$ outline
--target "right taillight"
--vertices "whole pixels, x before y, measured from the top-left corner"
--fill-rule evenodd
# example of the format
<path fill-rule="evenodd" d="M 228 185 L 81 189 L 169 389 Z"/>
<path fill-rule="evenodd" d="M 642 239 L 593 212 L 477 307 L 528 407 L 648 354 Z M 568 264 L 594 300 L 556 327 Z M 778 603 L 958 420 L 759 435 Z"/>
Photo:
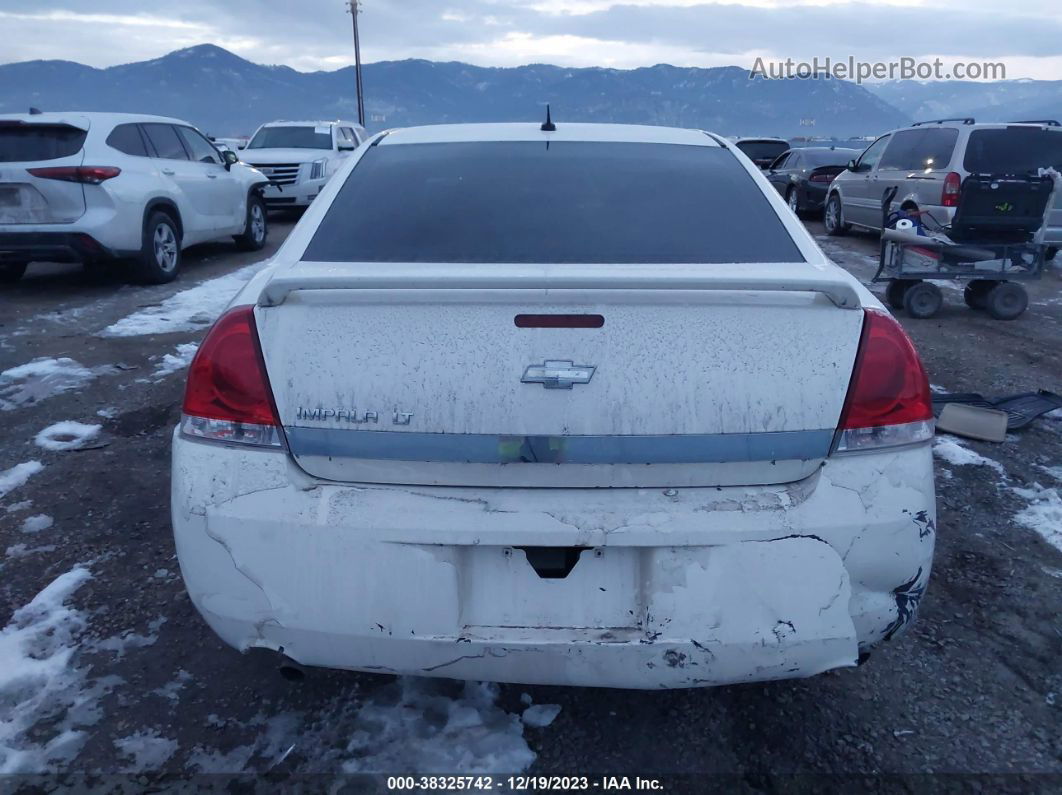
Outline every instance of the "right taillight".
<path fill-rule="evenodd" d="M 955 172 L 950 172 L 945 177 L 942 190 L 941 204 L 945 207 L 958 207 L 961 186 L 961 178 L 959 174 Z"/>
<path fill-rule="evenodd" d="M 842 452 L 882 448 L 921 442 L 932 438 L 934 429 L 931 394 L 926 373 L 910 339 L 890 314 L 876 310 L 865 310 L 861 339 L 847 396 L 841 416 L 835 451 Z"/>
<path fill-rule="evenodd" d="M 279 422 L 270 387 L 251 306 L 241 306 L 230 310 L 221 316 L 207 334 L 191 363 L 182 414 L 181 430 L 185 435 L 202 440 L 269 447 L 283 447 Z"/>

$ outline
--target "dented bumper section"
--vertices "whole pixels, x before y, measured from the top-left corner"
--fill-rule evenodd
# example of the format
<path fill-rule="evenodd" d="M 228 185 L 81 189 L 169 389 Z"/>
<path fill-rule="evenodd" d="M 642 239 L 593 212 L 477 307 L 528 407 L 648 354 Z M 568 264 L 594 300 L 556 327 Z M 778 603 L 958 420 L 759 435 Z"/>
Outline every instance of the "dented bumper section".
<path fill-rule="evenodd" d="M 785 486 L 672 489 L 477 489 L 329 484 L 309 478 L 281 452 L 221 448 L 177 437 L 174 444 L 173 523 L 182 570 L 192 600 L 213 629 L 236 649 L 272 648 L 305 665 L 510 682 L 639 688 L 688 687 L 807 676 L 856 663 L 859 653 L 901 632 L 914 617 L 929 574 L 936 527 L 929 447 L 831 458 L 814 476 Z M 562 577 L 535 567 L 541 551 L 565 548 L 569 561 Z"/>

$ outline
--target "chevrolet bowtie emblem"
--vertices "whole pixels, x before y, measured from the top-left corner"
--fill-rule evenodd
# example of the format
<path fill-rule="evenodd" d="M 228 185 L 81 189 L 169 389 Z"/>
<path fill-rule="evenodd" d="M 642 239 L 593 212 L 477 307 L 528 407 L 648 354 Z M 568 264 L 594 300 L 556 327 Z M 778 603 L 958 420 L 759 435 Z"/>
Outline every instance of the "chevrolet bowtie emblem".
<path fill-rule="evenodd" d="M 571 389 L 574 384 L 584 384 L 589 383 L 596 369 L 596 366 L 576 365 L 570 360 L 546 360 L 542 365 L 531 365 L 527 367 L 521 379 L 522 383 L 536 383 L 541 384 L 547 389 Z"/>

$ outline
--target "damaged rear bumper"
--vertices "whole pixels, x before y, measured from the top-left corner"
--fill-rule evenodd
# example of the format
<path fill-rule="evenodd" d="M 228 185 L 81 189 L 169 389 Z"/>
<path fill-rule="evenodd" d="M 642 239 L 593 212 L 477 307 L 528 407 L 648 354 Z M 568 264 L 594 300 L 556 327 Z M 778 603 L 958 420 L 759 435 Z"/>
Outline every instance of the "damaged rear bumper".
<path fill-rule="evenodd" d="M 774 487 L 690 489 L 485 489 L 338 485 L 309 479 L 280 452 L 221 448 L 177 437 L 174 444 L 173 517 L 178 554 L 190 597 L 212 628 L 236 649 L 272 648 L 305 665 L 510 682 L 639 688 L 688 687 L 807 676 L 855 663 L 860 652 L 902 631 L 914 616 L 930 570 L 935 530 L 931 456 L 927 446 L 870 455 L 834 456 L 817 474 L 797 483 Z M 529 548 L 573 548 L 576 561 L 566 577 L 542 578 L 529 561 Z"/>

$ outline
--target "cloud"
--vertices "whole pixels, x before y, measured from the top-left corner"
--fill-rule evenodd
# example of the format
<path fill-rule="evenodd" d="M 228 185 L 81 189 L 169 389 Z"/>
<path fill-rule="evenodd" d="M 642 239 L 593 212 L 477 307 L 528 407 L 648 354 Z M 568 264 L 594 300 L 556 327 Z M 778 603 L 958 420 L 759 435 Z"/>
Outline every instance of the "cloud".
<path fill-rule="evenodd" d="M 877 0 L 871 3 L 842 0 L 745 0 L 741 3 L 704 0 L 362 0 L 361 30 L 364 59 L 368 61 L 419 58 L 466 61 L 481 65 L 513 65 L 538 61 L 574 66 L 605 65 L 625 68 L 664 62 L 684 66 L 736 65 L 750 67 L 756 57 L 803 60 L 821 57 L 890 60 L 903 56 L 1004 61 L 1010 77 L 1058 78 L 1062 53 L 1062 23 L 1053 0 L 1025 0 L 1011 8 L 992 0 L 965 0 L 962 14 L 944 0 Z M 5 0 L 0 23 L 5 28 L 5 59 L 63 58 L 101 66 L 156 57 L 179 47 L 210 41 L 259 63 L 282 63 L 304 70 L 339 68 L 353 61 L 350 20 L 340 0 L 303 0 L 299 3 L 256 0 L 183 0 L 170 14 L 144 13 L 142 0 L 95 0 L 91 12 L 76 12 L 64 0 Z"/>

